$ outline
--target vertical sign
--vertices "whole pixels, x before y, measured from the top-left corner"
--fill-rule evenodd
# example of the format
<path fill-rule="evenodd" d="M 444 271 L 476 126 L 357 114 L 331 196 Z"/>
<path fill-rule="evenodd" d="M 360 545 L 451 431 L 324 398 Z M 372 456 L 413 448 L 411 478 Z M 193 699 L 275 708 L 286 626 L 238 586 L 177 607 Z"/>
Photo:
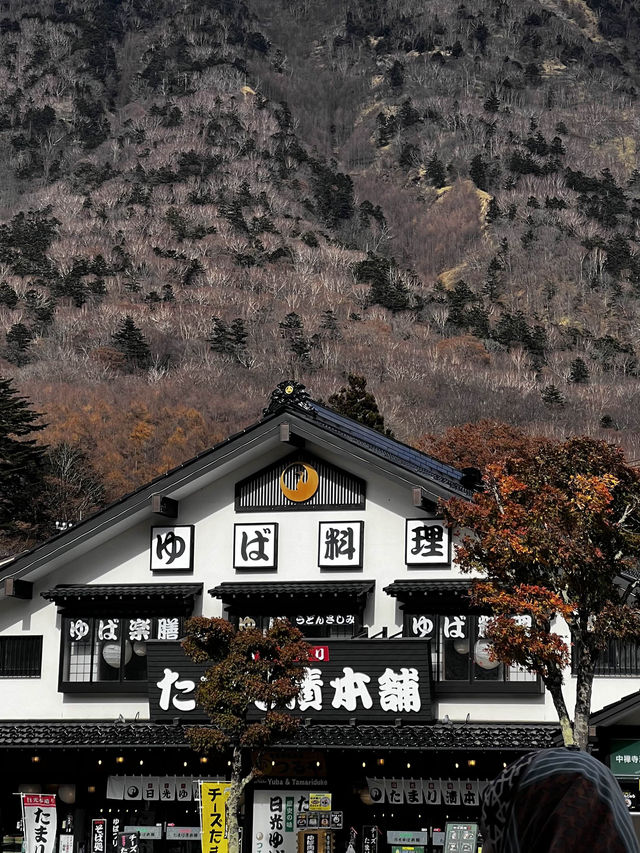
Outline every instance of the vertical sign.
<path fill-rule="evenodd" d="M 378 853 L 378 839 L 379 831 L 377 825 L 365 825 L 362 829 L 362 849 L 363 853 Z"/>
<path fill-rule="evenodd" d="M 106 819 L 92 819 L 91 846 L 91 853 L 106 853 Z"/>
<path fill-rule="evenodd" d="M 139 847 L 139 835 L 137 832 L 121 833 L 118 834 L 117 843 L 117 847 L 118 853 L 138 853 Z"/>
<path fill-rule="evenodd" d="M 461 823 L 448 823 L 446 825 L 445 850 L 449 853 L 475 853 L 476 849 L 478 832 L 478 823 L 472 823 L 465 824 Z"/>
<path fill-rule="evenodd" d="M 54 853 L 57 827 L 56 804 L 55 795 L 28 794 L 22 794 L 22 803 L 24 830 L 25 853 Z"/>
<path fill-rule="evenodd" d="M 201 782 L 200 789 L 201 837 L 202 853 L 228 853 L 227 816 L 226 812 L 230 786 L 229 782 Z"/>

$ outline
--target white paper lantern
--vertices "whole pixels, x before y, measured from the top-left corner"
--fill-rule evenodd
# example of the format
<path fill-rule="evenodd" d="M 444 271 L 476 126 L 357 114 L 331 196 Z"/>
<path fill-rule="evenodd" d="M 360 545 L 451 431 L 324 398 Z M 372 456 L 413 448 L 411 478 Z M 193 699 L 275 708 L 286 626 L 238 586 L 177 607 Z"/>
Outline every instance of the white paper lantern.
<path fill-rule="evenodd" d="M 476 643 L 474 649 L 474 662 L 481 668 L 485 670 L 495 670 L 500 664 L 499 660 L 490 660 L 490 644 L 487 640 L 479 639 Z"/>
<path fill-rule="evenodd" d="M 102 655 L 105 662 L 110 666 L 114 668 L 119 668 L 121 664 L 121 648 L 120 643 L 106 643 L 102 649 Z M 133 652 L 130 642 L 125 642 L 125 657 L 124 664 L 128 664 L 132 656 Z"/>
<path fill-rule="evenodd" d="M 470 646 L 469 638 L 461 638 L 454 640 L 453 645 L 454 650 L 461 655 L 468 655 Z"/>
<path fill-rule="evenodd" d="M 64 784 L 58 786 L 58 796 L 61 801 L 66 804 L 71 804 L 75 803 L 76 795 L 76 788 L 75 784 Z"/>
<path fill-rule="evenodd" d="M 142 641 L 134 641 L 133 644 L 133 653 L 137 656 L 146 656 L 147 652 L 146 647 L 146 642 Z"/>

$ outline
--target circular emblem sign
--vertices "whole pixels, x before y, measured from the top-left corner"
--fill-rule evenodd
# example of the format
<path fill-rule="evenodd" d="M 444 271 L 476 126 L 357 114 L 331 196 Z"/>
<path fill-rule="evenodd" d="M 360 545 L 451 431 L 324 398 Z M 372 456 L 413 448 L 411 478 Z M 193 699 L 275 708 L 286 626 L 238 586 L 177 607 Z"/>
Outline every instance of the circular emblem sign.
<path fill-rule="evenodd" d="M 299 462 L 295 462 L 285 467 L 280 476 L 279 483 L 281 491 L 285 497 L 294 502 L 303 502 L 309 500 L 317 491 L 319 484 L 319 477 L 318 473 L 311 465 Z M 295 488 L 291 488 L 286 485 L 285 478 L 286 473 L 292 469 L 296 469 L 298 474 L 297 480 Z"/>

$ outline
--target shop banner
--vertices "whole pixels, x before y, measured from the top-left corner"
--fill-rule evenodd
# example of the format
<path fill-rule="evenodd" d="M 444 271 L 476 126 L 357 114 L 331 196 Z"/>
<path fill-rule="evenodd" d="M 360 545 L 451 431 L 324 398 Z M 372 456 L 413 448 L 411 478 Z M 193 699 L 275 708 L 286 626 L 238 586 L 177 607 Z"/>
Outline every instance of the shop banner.
<path fill-rule="evenodd" d="M 378 853 L 378 844 L 379 830 L 376 825 L 366 825 L 362 827 L 362 853 Z"/>
<path fill-rule="evenodd" d="M 478 806 L 481 792 L 488 783 L 484 780 L 455 780 L 407 779 L 393 778 L 377 779 L 367 777 L 367 785 L 370 798 L 373 804 L 384 803 L 395 805 L 405 804 L 414 805 L 420 805 L 424 803 L 430 805 L 461 805 Z"/>
<path fill-rule="evenodd" d="M 120 800 L 174 801 L 189 802 L 193 799 L 198 801 L 200 778 L 171 776 L 161 777 L 140 777 L 108 776 L 106 794 L 107 799 Z M 113 831 L 117 834 L 117 829 Z"/>
<path fill-rule="evenodd" d="M 91 842 L 91 849 L 92 853 L 106 853 L 106 819 L 92 819 Z"/>
<path fill-rule="evenodd" d="M 229 782 L 215 782 L 207 781 L 200 784 L 201 843 L 203 853 L 228 853 L 227 816 L 227 804 L 230 786 Z"/>
<path fill-rule="evenodd" d="M 21 794 L 22 801 L 25 853 L 54 853 L 57 828 L 56 801 L 55 795 L 28 794 Z"/>
<path fill-rule="evenodd" d="M 298 853 L 297 836 L 298 831 L 310 828 L 319 828 L 319 812 L 309 813 L 309 791 L 297 789 L 288 790 L 258 789 L 254 791 L 252 853 Z M 312 824 L 308 819 L 313 818 Z"/>

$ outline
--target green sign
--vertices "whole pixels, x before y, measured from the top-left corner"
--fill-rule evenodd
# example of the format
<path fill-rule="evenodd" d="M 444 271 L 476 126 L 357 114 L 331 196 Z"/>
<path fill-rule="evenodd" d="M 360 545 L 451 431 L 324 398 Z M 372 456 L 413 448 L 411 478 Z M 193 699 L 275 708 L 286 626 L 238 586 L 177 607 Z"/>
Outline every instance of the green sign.
<path fill-rule="evenodd" d="M 294 797 L 285 797 L 285 830 L 288 832 L 294 832 Z"/>
<path fill-rule="evenodd" d="M 392 853 L 424 853 L 425 847 L 421 845 L 419 846 L 408 846 L 392 845 Z"/>
<path fill-rule="evenodd" d="M 609 761 L 610 768 L 613 774 L 618 777 L 640 777 L 640 741 L 634 740 L 616 740 L 611 742 L 611 749 Z"/>
<path fill-rule="evenodd" d="M 446 822 L 446 828 L 445 843 L 444 850 L 448 853 L 475 853 L 477 845 L 478 827 L 478 823 L 452 823 Z"/>

